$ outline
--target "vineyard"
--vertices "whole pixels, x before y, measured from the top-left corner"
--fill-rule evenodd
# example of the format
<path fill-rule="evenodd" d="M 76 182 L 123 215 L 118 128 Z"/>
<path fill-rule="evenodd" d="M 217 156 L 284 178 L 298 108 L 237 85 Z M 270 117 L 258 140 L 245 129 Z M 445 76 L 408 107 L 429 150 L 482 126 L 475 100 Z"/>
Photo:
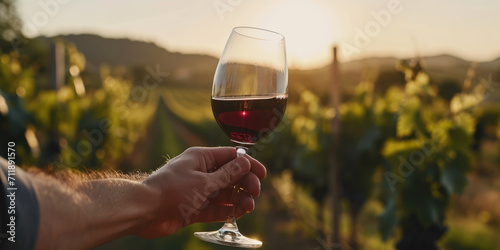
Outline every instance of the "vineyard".
<path fill-rule="evenodd" d="M 285 117 L 278 129 L 251 149 L 249 154 L 268 166 L 269 177 L 262 182 L 262 196 L 257 199 L 256 210 L 239 221 L 243 231 L 256 238 L 263 237 L 264 249 L 330 249 L 329 236 L 332 232 L 332 198 L 329 179 L 330 156 L 335 153 L 339 157 L 340 221 L 342 249 L 498 249 L 500 230 L 500 141 L 500 86 L 489 77 L 477 73 L 475 65 L 470 65 L 463 84 L 458 87 L 439 83 L 432 77 L 421 57 L 393 64 L 394 78 L 376 71 L 364 74 L 353 84 L 351 74 L 343 86 L 343 102 L 337 111 L 329 105 L 328 96 L 319 84 L 307 89 L 308 82 L 316 80 L 302 72 L 290 74 L 290 100 Z M 140 70 L 137 77 L 118 73 L 117 68 L 101 65 L 93 71 L 88 69 L 85 55 L 72 43 L 59 40 L 54 42 L 64 50 L 63 79 L 59 86 L 52 86 L 47 62 L 48 52 L 33 42 L 26 42 L 23 50 L 13 51 L 3 39 L 0 50 L 0 156 L 5 157 L 7 143 L 13 141 L 17 144 L 18 164 L 24 168 L 36 167 L 55 174 L 66 171 L 117 170 L 125 173 L 150 172 L 191 146 L 232 146 L 215 121 L 210 104 L 210 79 L 191 82 L 178 80 L 171 75 L 148 75 L 147 70 Z M 97 249 L 226 249 L 215 245 L 205 244 L 192 236 L 195 231 L 216 230 L 219 224 L 195 224 L 182 229 L 173 236 L 154 240 L 126 237 L 107 244 Z M 332 140 L 332 118 L 340 118 L 341 134 Z M 145 75 L 152 81 L 148 83 L 141 80 Z M 330 78 L 322 76 L 321 81 L 329 82 Z M 339 147 L 334 147 L 334 140 L 338 140 Z"/>

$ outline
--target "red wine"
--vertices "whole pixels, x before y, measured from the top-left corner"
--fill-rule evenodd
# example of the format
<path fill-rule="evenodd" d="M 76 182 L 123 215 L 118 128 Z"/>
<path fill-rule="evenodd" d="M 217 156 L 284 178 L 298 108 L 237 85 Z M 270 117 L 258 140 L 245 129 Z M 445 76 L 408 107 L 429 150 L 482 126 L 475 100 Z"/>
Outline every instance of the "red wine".
<path fill-rule="evenodd" d="M 287 95 L 281 96 L 245 97 L 216 97 L 212 98 L 212 109 L 215 117 L 219 125 L 232 141 L 238 144 L 247 145 L 253 145 L 261 139 L 271 133 L 274 128 L 281 122 L 286 108 Z"/>

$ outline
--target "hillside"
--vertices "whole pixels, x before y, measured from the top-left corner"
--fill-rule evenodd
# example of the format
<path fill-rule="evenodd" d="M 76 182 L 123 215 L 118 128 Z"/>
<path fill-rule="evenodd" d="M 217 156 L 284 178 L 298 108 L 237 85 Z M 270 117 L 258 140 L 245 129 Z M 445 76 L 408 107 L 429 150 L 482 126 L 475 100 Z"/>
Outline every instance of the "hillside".
<path fill-rule="evenodd" d="M 98 72 L 98 68 L 104 64 L 132 73 L 135 80 L 140 81 L 146 72 L 144 67 L 148 66 L 155 68 L 157 64 L 162 72 L 169 72 L 171 81 L 179 82 L 188 87 L 194 85 L 199 87 L 210 88 L 218 59 L 207 55 L 185 54 L 171 52 L 153 43 L 123 39 L 105 38 L 95 35 L 84 34 L 80 35 L 62 35 L 58 37 L 75 44 L 80 51 L 84 54 L 87 60 L 87 71 Z M 399 59 L 392 57 L 372 57 L 340 64 L 342 76 L 342 83 L 344 91 L 349 93 L 352 89 L 362 78 L 366 72 L 373 72 L 378 75 L 384 86 L 402 81 L 401 76 L 394 68 Z M 423 64 L 434 82 L 452 81 L 462 83 L 472 62 L 450 55 L 436 55 L 422 58 Z M 330 72 L 329 65 L 317 69 L 309 70 L 290 70 L 290 79 L 291 92 L 299 92 L 306 88 L 322 93 L 328 88 Z M 489 62 L 482 62 L 477 64 L 477 74 L 481 76 L 492 76 L 493 81 L 500 81 L 500 58 Z M 47 44 L 53 38 L 41 37 L 37 39 Z"/>
<path fill-rule="evenodd" d="M 105 38 L 95 35 L 84 34 L 80 35 L 62 35 L 57 37 L 75 44 L 80 52 L 85 55 L 87 63 L 87 69 L 91 71 L 97 71 L 100 66 L 104 64 L 114 67 L 123 67 L 143 71 L 147 65 L 154 69 L 158 64 L 161 72 L 169 72 L 174 79 L 178 80 L 208 84 L 206 81 L 212 78 L 217 65 L 218 59 L 210 56 L 204 55 L 185 54 L 170 52 L 163 48 L 153 43 L 123 39 Z M 55 38 L 40 37 L 39 39 L 46 43 Z"/>

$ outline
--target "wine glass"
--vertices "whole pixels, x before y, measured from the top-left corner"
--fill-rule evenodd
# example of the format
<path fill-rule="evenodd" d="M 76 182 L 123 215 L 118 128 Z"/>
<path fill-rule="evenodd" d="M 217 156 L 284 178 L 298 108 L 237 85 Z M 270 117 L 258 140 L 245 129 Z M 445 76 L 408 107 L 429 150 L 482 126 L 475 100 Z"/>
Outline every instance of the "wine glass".
<path fill-rule="evenodd" d="M 270 134 L 282 119 L 286 108 L 288 83 L 288 72 L 285 47 L 285 37 L 278 33 L 263 29 L 251 27 L 236 27 L 232 31 L 218 64 L 215 74 L 212 91 L 212 109 L 216 120 L 221 128 L 234 144 L 237 150 L 237 157 L 244 156 L 248 148 L 252 146 L 261 139 Z M 223 227 L 217 231 L 207 232 L 198 232 L 194 234 L 197 238 L 210 242 L 225 245 L 248 248 L 257 248 L 262 246 L 262 242 L 244 236 L 239 232 L 236 222 L 236 208 L 241 190 L 239 186 L 234 186 L 231 198 L 232 211 Z"/>

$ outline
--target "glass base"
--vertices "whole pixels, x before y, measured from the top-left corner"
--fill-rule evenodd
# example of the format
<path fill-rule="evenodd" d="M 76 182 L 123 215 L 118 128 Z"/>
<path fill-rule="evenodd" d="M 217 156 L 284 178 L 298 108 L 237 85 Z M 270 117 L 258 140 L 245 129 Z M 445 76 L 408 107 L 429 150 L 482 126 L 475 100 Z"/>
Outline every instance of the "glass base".
<path fill-rule="evenodd" d="M 238 230 L 234 230 L 222 228 L 217 231 L 207 232 L 198 232 L 194 233 L 194 236 L 202 240 L 212 243 L 229 246 L 245 248 L 259 248 L 262 246 L 262 242 L 257 240 L 251 239 L 242 235 Z"/>

